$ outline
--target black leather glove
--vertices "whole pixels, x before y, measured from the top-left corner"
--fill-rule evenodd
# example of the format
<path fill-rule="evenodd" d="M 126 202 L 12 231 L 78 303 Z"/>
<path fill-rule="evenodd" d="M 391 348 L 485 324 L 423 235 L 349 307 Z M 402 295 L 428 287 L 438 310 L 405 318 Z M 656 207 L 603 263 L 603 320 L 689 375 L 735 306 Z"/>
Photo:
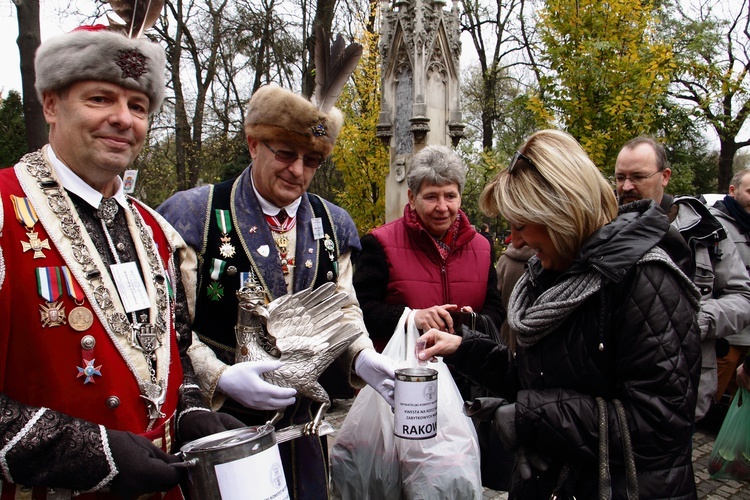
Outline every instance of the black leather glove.
<path fill-rule="evenodd" d="M 535 471 L 539 471 L 543 472 L 549 470 L 549 460 L 539 454 L 534 449 L 520 446 L 516 454 L 516 463 L 520 476 L 525 480 L 530 479 Z"/>
<path fill-rule="evenodd" d="M 515 427 L 515 413 L 516 405 L 514 403 L 499 406 L 495 411 L 493 421 L 493 425 L 501 440 L 505 449 L 511 453 L 517 451 L 519 445 Z"/>
<path fill-rule="evenodd" d="M 493 425 L 499 436 L 505 449 L 510 452 L 516 452 L 516 466 L 521 477 L 525 480 L 530 479 L 535 471 L 545 471 L 549 469 L 549 461 L 532 448 L 519 446 L 519 443 L 515 427 L 516 405 L 516 403 L 499 406 L 495 411 Z"/>
<path fill-rule="evenodd" d="M 179 425 L 179 433 L 182 444 L 183 443 L 228 430 L 246 427 L 246 425 L 234 417 L 226 413 L 198 410 L 186 413 L 180 418 Z"/>
<path fill-rule="evenodd" d="M 110 448 L 118 473 L 110 484 L 110 491 L 123 498 L 134 498 L 146 493 L 166 491 L 178 485 L 185 474 L 185 470 L 170 466 L 170 463 L 180 462 L 179 458 L 164 452 L 145 437 L 128 432 L 112 430 L 107 430 L 107 434 Z"/>
<path fill-rule="evenodd" d="M 471 401 L 464 401 L 463 411 L 465 415 L 477 421 L 486 421 L 490 422 L 494 420 L 495 411 L 501 406 L 510 404 L 506 399 L 494 397 L 478 397 Z"/>

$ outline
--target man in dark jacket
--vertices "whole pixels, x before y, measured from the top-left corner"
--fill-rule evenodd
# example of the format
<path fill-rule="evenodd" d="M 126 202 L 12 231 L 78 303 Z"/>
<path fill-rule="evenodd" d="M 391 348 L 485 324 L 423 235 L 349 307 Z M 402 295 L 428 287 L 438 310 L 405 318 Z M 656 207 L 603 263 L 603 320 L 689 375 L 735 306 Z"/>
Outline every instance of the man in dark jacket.
<path fill-rule="evenodd" d="M 727 237 L 725 229 L 703 204 L 693 197 L 674 197 L 663 192 L 672 176 L 664 147 L 652 138 L 641 136 L 626 143 L 618 155 L 615 168 L 615 176 L 617 195 L 620 204 L 650 198 L 656 201 L 668 214 L 671 225 L 677 229 L 688 244 L 692 255 L 692 263 L 689 275 L 701 293 L 701 311 L 699 315 L 699 324 L 701 332 L 702 368 L 696 411 L 696 421 L 704 417 L 710 407 L 717 389 L 716 340 L 730 336 L 750 325 L 750 280 L 733 242 Z"/>
<path fill-rule="evenodd" d="M 252 272 L 261 280 L 268 301 L 331 282 L 336 284 L 336 291 L 348 295 L 339 324 L 352 325 L 363 333 L 339 356 L 334 380 L 323 381 L 337 384 L 337 388 L 369 384 L 392 404 L 393 372 L 392 361 L 372 349 L 352 285 L 351 255 L 359 250 L 359 240 L 354 223 L 345 210 L 306 191 L 317 170 L 332 152 L 343 123 L 343 114 L 335 107 L 324 113 L 309 99 L 274 85 L 265 85 L 254 92 L 245 116 L 245 130 L 252 163 L 236 179 L 177 193 L 159 207 L 159 212 L 172 223 L 199 257 L 200 266 L 195 307 L 194 342 L 190 355 L 200 382 L 214 408 L 235 416 L 249 425 L 264 424 L 272 415 L 268 411 L 286 408 L 286 414 L 275 428 L 308 423 L 313 416 L 310 398 L 295 398 L 295 390 L 275 385 L 262 378 L 262 373 L 276 369 L 281 362 L 250 361 L 234 362 L 237 343 L 235 329 L 238 307 L 237 292 L 246 280 L 242 276 Z M 319 500 L 328 496 L 327 444 L 323 436 L 309 435 L 281 444 L 280 451 L 290 498 Z"/>

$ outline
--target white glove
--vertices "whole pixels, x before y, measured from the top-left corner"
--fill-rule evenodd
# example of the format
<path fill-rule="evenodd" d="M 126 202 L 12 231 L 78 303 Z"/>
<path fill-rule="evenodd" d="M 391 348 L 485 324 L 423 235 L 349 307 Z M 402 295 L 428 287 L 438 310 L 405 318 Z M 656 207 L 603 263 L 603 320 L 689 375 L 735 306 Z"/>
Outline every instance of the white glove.
<path fill-rule="evenodd" d="M 390 358 L 371 349 L 365 349 L 360 351 L 355 361 L 355 373 L 380 394 L 391 407 L 395 405 L 394 398 L 395 371 L 393 362 Z"/>
<path fill-rule="evenodd" d="M 284 364 L 279 361 L 248 361 L 229 366 L 221 375 L 217 386 L 220 391 L 246 407 L 257 410 L 275 410 L 284 408 L 294 403 L 297 391 L 292 388 L 279 387 L 264 380 L 260 374 L 278 369 Z"/>

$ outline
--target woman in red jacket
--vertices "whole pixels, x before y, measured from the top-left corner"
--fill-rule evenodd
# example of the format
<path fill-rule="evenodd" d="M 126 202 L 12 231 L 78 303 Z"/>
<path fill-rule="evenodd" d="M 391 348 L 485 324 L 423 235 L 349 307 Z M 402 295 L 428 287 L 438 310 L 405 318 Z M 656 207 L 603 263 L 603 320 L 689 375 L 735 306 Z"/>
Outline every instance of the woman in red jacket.
<path fill-rule="evenodd" d="M 488 241 L 477 233 L 460 207 L 467 167 L 456 152 L 445 146 L 428 146 L 413 156 L 407 178 L 409 203 L 404 207 L 404 216 L 375 229 L 361 239 L 362 249 L 355 266 L 354 285 L 364 316 L 365 323 L 376 348 L 381 351 L 388 341 L 406 308 L 413 310 L 416 326 L 424 332 L 433 327 L 453 333 L 458 329 L 451 314 L 460 311 L 475 312 L 482 316 L 478 324 L 486 319 L 499 328 L 504 317 Z"/>
<path fill-rule="evenodd" d="M 413 156 L 407 178 L 409 203 L 405 206 L 403 217 L 375 229 L 361 239 L 362 251 L 356 264 L 353 282 L 364 316 L 364 321 L 376 349 L 382 351 L 407 308 L 413 312 L 416 326 L 424 332 L 434 327 L 447 332 L 499 338 L 498 329 L 505 318 L 488 240 L 475 230 L 460 207 L 467 167 L 456 152 L 446 146 L 428 146 Z M 500 490 L 506 490 L 514 457 L 492 442 L 491 429 L 482 427 L 478 431 L 482 453 L 482 482 L 484 486 Z M 487 393 L 461 376 L 454 373 L 454 378 L 465 400 Z M 477 313 L 472 321 L 462 328 L 456 322 L 465 317 L 460 311 Z"/>

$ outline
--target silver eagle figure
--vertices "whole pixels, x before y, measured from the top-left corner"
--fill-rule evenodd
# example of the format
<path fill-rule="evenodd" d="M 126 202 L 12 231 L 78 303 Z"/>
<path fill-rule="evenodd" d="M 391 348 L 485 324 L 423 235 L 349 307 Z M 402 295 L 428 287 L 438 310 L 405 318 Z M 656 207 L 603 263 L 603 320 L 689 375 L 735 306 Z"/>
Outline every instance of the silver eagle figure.
<path fill-rule="evenodd" d="M 341 322 L 344 316 L 341 308 L 352 302 L 346 293 L 336 293 L 336 283 L 329 282 L 314 290 L 310 288 L 280 297 L 266 305 L 264 289 L 252 272 L 237 293 L 239 301 L 238 320 L 235 330 L 237 341 L 235 362 L 269 360 L 274 359 L 283 362 L 282 368 L 262 374 L 266 381 L 281 387 L 289 387 L 297 390 L 299 394 L 321 404 L 313 420 L 304 426 L 304 434 L 317 434 L 325 413 L 330 406 L 330 397 L 317 380 L 323 371 L 344 352 L 362 332 L 355 324 Z M 273 425 L 283 416 L 284 410 L 280 409 L 267 425 Z"/>

